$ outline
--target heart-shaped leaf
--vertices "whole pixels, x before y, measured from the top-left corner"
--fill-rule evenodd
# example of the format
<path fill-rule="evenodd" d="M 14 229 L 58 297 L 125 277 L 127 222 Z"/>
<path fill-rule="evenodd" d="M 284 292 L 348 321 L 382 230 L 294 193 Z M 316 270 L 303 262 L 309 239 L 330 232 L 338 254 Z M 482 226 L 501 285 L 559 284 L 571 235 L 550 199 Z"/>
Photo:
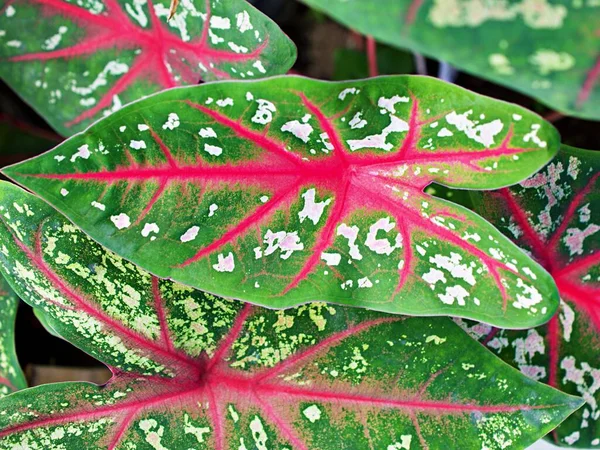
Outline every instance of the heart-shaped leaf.
<path fill-rule="evenodd" d="M 0 398 L 17 390 L 25 388 L 27 384 L 19 364 L 15 350 L 14 336 L 15 326 L 15 321 L 19 299 L 10 287 L 4 278 L 0 276 Z"/>
<path fill-rule="evenodd" d="M 216 297 L 150 275 L 98 245 L 42 201 L 5 182 L 0 186 L 0 242 L 5 251 L 0 254 L 0 267 L 26 302 L 43 312 L 54 330 L 111 367 L 115 376 L 103 388 L 86 383 L 64 383 L 25 390 L 0 402 L 0 448 L 95 448 L 214 449 L 281 448 L 305 449 L 373 448 L 401 449 L 454 447 L 500 449 L 509 445 L 521 449 L 548 431 L 582 404 L 581 400 L 532 381 L 485 350 L 448 319 L 407 318 L 315 302 L 285 311 L 275 311 Z"/>
<path fill-rule="evenodd" d="M 0 34 L 0 75 L 58 131 L 67 136 L 83 129 L 93 121 L 119 108 L 125 104 L 162 89 L 218 79 L 261 78 L 269 75 L 285 73 L 292 65 L 296 56 L 295 46 L 272 21 L 243 0 L 181 0 L 172 19 L 168 21 L 170 0 L 11 0 L 0 7 L 2 26 Z M 177 123 L 174 116 L 170 123 Z"/>
<path fill-rule="evenodd" d="M 557 157 L 542 171 L 515 187 L 475 196 L 476 208 L 509 237 L 526 250 L 550 272 L 556 281 L 562 301 L 560 310 L 545 327 L 519 332 L 493 329 L 479 324 L 474 330 L 490 349 L 531 377 L 570 393 L 582 396 L 587 404 L 552 434 L 551 439 L 560 444 L 586 448 L 600 445 L 600 152 L 587 151 L 563 146 Z"/>
<path fill-rule="evenodd" d="M 452 64 L 462 70 L 520 91 L 559 111 L 584 118 L 600 120 L 600 9 L 597 1 L 541 0 L 501 1 L 439 0 L 363 0 L 350 2 L 346 0 L 301 0 L 307 4 L 362 33 L 373 36 L 382 42 L 415 51 Z"/>
<path fill-rule="evenodd" d="M 558 136 L 553 127 L 526 110 L 477 95 L 435 79 L 404 76 L 343 83 L 328 83 L 291 76 L 251 83 L 216 83 L 162 93 L 123 109 L 42 156 L 4 170 L 5 174 L 42 196 L 103 245 L 161 277 L 170 278 L 213 293 L 275 307 L 286 307 L 317 299 L 398 313 L 470 317 L 507 327 L 535 326 L 548 320 L 559 304 L 552 278 L 497 230 L 467 209 L 422 192 L 433 181 L 461 188 L 494 188 L 521 181 L 550 159 L 558 148 Z M 171 127 L 170 117 L 176 115 L 179 121 Z"/>

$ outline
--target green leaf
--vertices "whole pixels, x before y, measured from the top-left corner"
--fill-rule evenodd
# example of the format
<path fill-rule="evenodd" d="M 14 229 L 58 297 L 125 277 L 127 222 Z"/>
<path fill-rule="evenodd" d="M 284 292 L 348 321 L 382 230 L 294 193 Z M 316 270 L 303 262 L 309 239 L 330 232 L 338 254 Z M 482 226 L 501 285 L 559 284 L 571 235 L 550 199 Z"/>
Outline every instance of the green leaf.
<path fill-rule="evenodd" d="M 104 448 L 205 449 L 291 448 L 299 450 L 336 448 L 435 449 L 451 447 L 499 449 L 522 448 L 542 436 L 581 405 L 582 401 L 528 379 L 489 353 L 446 318 L 425 319 L 385 315 L 361 309 L 312 303 L 285 311 L 275 311 L 220 298 L 154 277 L 101 247 L 42 201 L 12 185 L 0 184 L 0 243 L 7 251 L 0 254 L 0 268 L 27 302 L 44 313 L 54 330 L 111 367 L 115 376 L 103 388 L 86 383 L 61 383 L 24 390 L 0 402 L 0 448 Z"/>
<path fill-rule="evenodd" d="M 157 275 L 214 293 L 272 307 L 288 307 L 316 299 L 395 313 L 471 317 L 505 327 L 536 326 L 548 320 L 559 304 L 556 289 L 549 275 L 483 219 L 464 208 L 422 192 L 432 181 L 459 188 L 496 188 L 522 180 L 548 161 L 558 149 L 558 135 L 554 128 L 527 110 L 477 95 L 436 79 L 402 76 L 332 84 L 293 76 L 250 83 L 214 83 L 162 93 L 127 107 L 42 156 L 3 170 L 5 174 L 42 196 L 101 244 Z M 173 114 L 178 116 L 177 127 L 167 127 Z"/>
<path fill-rule="evenodd" d="M 222 79 L 249 79 L 284 73 L 292 66 L 296 56 L 295 46 L 272 21 L 243 0 L 189 0 L 181 1 L 173 18 L 168 22 L 170 0 L 14 0 L 2 7 L 2 31 L 0 35 L 0 76 L 47 120 L 59 133 L 68 136 L 82 130 L 95 120 L 117 110 L 122 105 L 166 88 Z"/>
<path fill-rule="evenodd" d="M 600 27 L 600 4 L 594 1 L 546 0 L 496 1 L 444 0 L 302 0 L 307 4 L 325 13 L 360 33 L 371 35 L 381 42 L 421 53 L 451 64 L 459 69 L 520 91 L 563 113 L 587 119 L 600 120 L 600 60 L 598 31 Z"/>
<path fill-rule="evenodd" d="M 476 325 L 475 333 L 487 346 L 527 375 L 570 393 L 582 396 L 588 403 L 550 436 L 555 443 L 583 448 L 600 445 L 600 193 L 600 153 L 563 146 L 557 157 L 542 171 L 515 187 L 495 192 L 475 195 L 475 208 L 542 264 L 555 279 L 562 300 L 560 309 L 545 327 L 524 331 L 490 330 L 487 326 Z"/>
<path fill-rule="evenodd" d="M 13 392 L 27 387 L 27 383 L 20 367 L 15 350 L 15 321 L 19 299 L 10 287 L 4 278 L 0 276 L 0 398 L 5 396 Z"/>

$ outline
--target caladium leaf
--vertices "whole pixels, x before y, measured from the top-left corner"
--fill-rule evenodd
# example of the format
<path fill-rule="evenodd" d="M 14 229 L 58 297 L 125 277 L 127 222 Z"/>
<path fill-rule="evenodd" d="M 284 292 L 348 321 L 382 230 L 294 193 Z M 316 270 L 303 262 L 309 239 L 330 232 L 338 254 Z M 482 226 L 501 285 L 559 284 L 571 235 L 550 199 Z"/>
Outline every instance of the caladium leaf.
<path fill-rule="evenodd" d="M 600 120 L 600 4 L 594 1 L 544 0 L 526 0 L 513 2 L 453 0 L 301 0 L 362 34 L 371 35 L 382 42 L 411 50 L 449 63 L 459 69 L 520 91 L 561 112 L 588 119 Z"/>
<path fill-rule="evenodd" d="M 422 192 L 431 181 L 462 188 L 495 188 L 520 181 L 543 165 L 558 149 L 558 136 L 553 127 L 524 109 L 479 96 L 436 79 L 403 76 L 333 84 L 291 76 L 251 83 L 215 83 L 165 92 L 127 107 L 40 157 L 5 169 L 4 173 L 45 198 L 100 243 L 151 272 L 210 292 L 274 307 L 287 307 L 316 299 L 398 313 L 467 316 L 506 327 L 536 326 L 548 320 L 559 304 L 552 278 L 498 231 L 469 210 Z"/>
<path fill-rule="evenodd" d="M 19 299 L 10 287 L 4 278 L 0 276 L 0 397 L 3 397 L 12 392 L 26 387 L 27 383 L 21 370 L 15 350 L 15 321 Z"/>
<path fill-rule="evenodd" d="M 103 388 L 86 383 L 65 383 L 24 390 L 0 402 L 0 448 L 144 448 L 209 449 L 286 448 L 290 449 L 365 448 L 409 449 L 454 447 L 500 449 L 507 447 L 522 448 L 549 430 L 582 404 L 582 400 L 532 381 L 485 350 L 447 318 L 410 318 L 315 302 L 285 311 L 269 310 L 231 300 L 226 300 L 155 277 L 102 248 L 41 200 L 5 182 L 0 186 L 0 244 L 0 267 L 26 302 L 43 312 L 54 330 L 111 367 L 115 376 Z"/>
<path fill-rule="evenodd" d="M 274 23 L 244 0 L 185 0 L 179 4 L 173 18 L 168 22 L 170 0 L 11 0 L 1 5 L 2 27 L 0 34 L 0 75 L 58 131 L 67 136 L 83 129 L 93 121 L 117 109 L 122 105 L 166 88 L 220 79 L 258 78 L 287 72 L 296 58 L 295 46 Z"/>
<path fill-rule="evenodd" d="M 562 301 L 559 311 L 545 327 L 519 332 L 493 329 L 480 325 L 471 328 L 488 346 L 506 360 L 534 379 L 545 382 L 564 391 L 583 396 L 587 403 L 581 410 L 571 417 L 549 437 L 559 444 L 585 448 L 600 446 L 600 153 L 563 146 L 557 157 L 542 171 L 515 187 L 495 192 L 475 195 L 476 209 L 541 263 L 554 276 Z"/>

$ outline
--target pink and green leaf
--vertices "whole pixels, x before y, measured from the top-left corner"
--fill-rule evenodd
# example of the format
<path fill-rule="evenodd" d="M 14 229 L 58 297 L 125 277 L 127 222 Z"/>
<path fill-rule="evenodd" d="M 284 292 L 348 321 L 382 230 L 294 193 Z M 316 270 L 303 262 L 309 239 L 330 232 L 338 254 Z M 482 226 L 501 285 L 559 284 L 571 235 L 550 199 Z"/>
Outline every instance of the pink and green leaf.
<path fill-rule="evenodd" d="M 556 130 L 536 115 L 521 108 L 486 98 L 432 78 L 403 76 L 333 84 L 293 76 L 250 83 L 221 82 L 169 91 L 130 105 L 41 156 L 5 169 L 4 173 L 51 203 L 98 242 L 151 272 L 209 292 L 271 307 L 288 307 L 309 301 L 320 300 L 396 313 L 423 315 L 450 315 L 473 318 L 501 326 L 523 328 L 547 322 L 558 306 L 556 287 L 547 273 L 486 221 L 465 208 L 423 192 L 432 181 L 456 188 L 497 188 L 521 181 L 546 163 L 557 152 L 559 139 Z M 174 115 L 178 124 L 169 126 Z"/>
<path fill-rule="evenodd" d="M 562 301 L 558 312 L 545 327 L 523 331 L 499 330 L 480 325 L 470 329 L 491 349 L 533 379 L 545 382 L 566 392 L 582 396 L 586 401 L 585 406 L 548 437 L 558 444 L 586 448 L 600 446 L 600 173 L 600 153 L 563 146 L 557 157 L 542 171 L 517 186 L 499 191 L 475 195 L 476 210 L 480 212 L 548 270 L 557 284 Z"/>
<path fill-rule="evenodd" d="M 0 276 L 0 398 L 5 396 L 15 391 L 26 388 L 27 384 L 19 364 L 15 349 L 15 321 L 19 299 L 4 278 Z"/>
<path fill-rule="evenodd" d="M 600 4 L 594 1 L 546 0 L 500 1 L 430 0 L 301 0 L 307 4 L 330 16 L 351 28 L 387 44 L 414 51 L 451 64 L 459 69 L 522 92 L 561 112 L 587 119 L 600 120 Z"/>
<path fill-rule="evenodd" d="M 110 366 L 115 376 L 103 387 L 85 383 L 60 383 L 21 391 L 0 401 L 0 449 L 29 448 L 79 448 L 118 449 L 141 448 L 208 449 L 285 448 L 292 449 L 384 448 L 407 449 L 472 448 L 503 449 L 507 444 L 522 449 L 553 428 L 582 404 L 582 400 L 534 382 L 489 353 L 446 318 L 409 318 L 314 302 L 281 312 L 221 298 L 155 277 L 102 248 L 44 202 L 9 183 L 0 184 L 0 244 L 0 268 L 25 301 L 40 311 L 59 334 Z"/>
<path fill-rule="evenodd" d="M 83 129 L 95 120 L 116 110 L 122 105 L 166 88 L 222 79 L 250 79 L 285 73 L 292 65 L 296 56 L 295 46 L 274 23 L 244 0 L 193 0 L 181 1 L 172 19 L 168 22 L 170 0 L 92 0 L 88 1 L 56 0 L 7 0 L 0 5 L 2 28 L 0 35 L 0 76 L 44 117 L 61 134 L 69 136 Z"/>

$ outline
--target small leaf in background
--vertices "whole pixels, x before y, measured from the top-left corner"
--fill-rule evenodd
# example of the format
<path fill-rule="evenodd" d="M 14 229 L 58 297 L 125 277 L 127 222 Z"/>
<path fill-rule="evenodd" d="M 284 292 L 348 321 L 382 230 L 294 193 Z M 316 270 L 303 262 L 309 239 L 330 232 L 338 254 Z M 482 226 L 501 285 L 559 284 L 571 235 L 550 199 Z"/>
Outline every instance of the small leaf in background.
<path fill-rule="evenodd" d="M 484 325 L 470 326 L 470 331 L 483 341 L 488 347 L 533 379 L 545 382 L 566 392 L 581 396 L 586 400 L 587 404 L 550 435 L 557 444 L 585 448 L 600 445 L 600 193 L 600 152 L 589 151 L 563 146 L 557 157 L 542 171 L 517 186 L 499 191 L 474 195 L 476 209 L 544 266 L 555 279 L 562 300 L 560 309 L 547 325 L 540 328 L 521 331 L 496 330 Z"/>
<path fill-rule="evenodd" d="M 2 276 L 0 276 L 0 398 L 5 396 L 13 392 L 27 387 L 27 383 L 21 370 L 15 350 L 14 336 L 15 328 L 15 321 L 19 299 Z"/>
<path fill-rule="evenodd" d="M 165 92 L 125 108 L 42 156 L 3 170 L 5 174 L 49 201 L 97 241 L 153 273 L 212 293 L 273 307 L 288 307 L 316 299 L 390 312 L 423 315 L 449 315 L 474 318 L 500 326 L 521 328 L 545 323 L 559 306 L 555 286 L 550 276 L 491 225 L 467 209 L 422 192 L 432 181 L 459 188 L 497 188 L 520 181 L 543 166 L 559 149 L 556 129 L 525 109 L 489 99 L 433 78 L 400 76 L 334 84 L 292 76 L 250 83 L 216 83 Z"/>
<path fill-rule="evenodd" d="M 143 1 L 135 0 L 111 0 L 76 2 L 64 0 L 14 0 L 0 7 L 3 29 L 0 38 L 0 76 L 29 103 L 60 133 L 67 136 L 82 130 L 93 121 L 118 109 L 122 105 L 166 88 L 222 79 L 261 78 L 269 75 L 285 73 L 292 65 L 296 56 L 295 46 L 272 21 L 243 0 L 187 0 L 180 3 L 169 22 L 170 0 Z"/>
<path fill-rule="evenodd" d="M 600 120 L 600 8 L 598 2 L 558 0 L 554 1 L 474 2 L 467 0 L 304 0 L 302 1 L 361 33 L 371 35 L 381 42 L 417 52 L 451 64 L 461 70 L 523 92 L 564 113 L 587 119 Z"/>
<path fill-rule="evenodd" d="M 413 318 L 385 315 L 355 308 L 312 303 L 285 311 L 275 311 L 220 298 L 157 278 L 102 248 L 44 202 L 9 183 L 0 184 L 0 242 L 7 251 L 0 254 L 0 266 L 24 300 L 44 314 L 54 330 L 111 367 L 115 376 L 102 388 L 88 383 L 52 384 L 25 390 L 0 401 L 0 448 L 150 448 L 159 449 L 292 448 L 296 450 L 354 448 L 403 449 L 430 448 L 524 448 L 558 424 L 582 404 L 582 400 L 534 382 L 493 356 L 446 318 Z"/>

